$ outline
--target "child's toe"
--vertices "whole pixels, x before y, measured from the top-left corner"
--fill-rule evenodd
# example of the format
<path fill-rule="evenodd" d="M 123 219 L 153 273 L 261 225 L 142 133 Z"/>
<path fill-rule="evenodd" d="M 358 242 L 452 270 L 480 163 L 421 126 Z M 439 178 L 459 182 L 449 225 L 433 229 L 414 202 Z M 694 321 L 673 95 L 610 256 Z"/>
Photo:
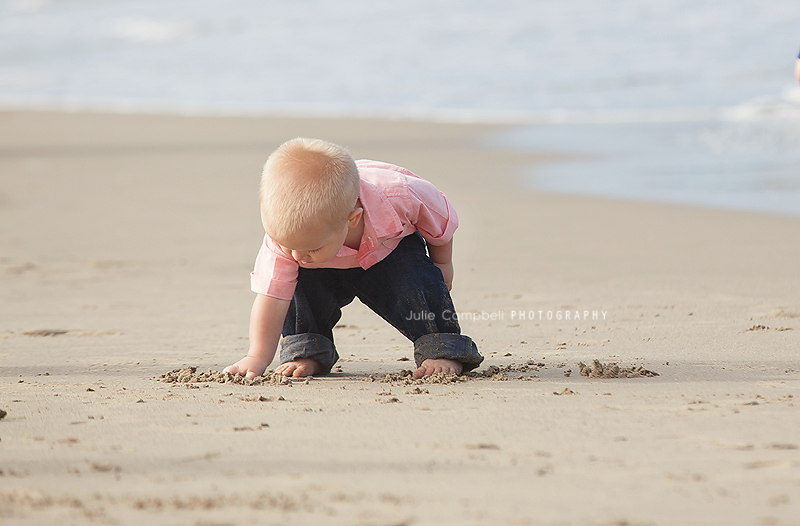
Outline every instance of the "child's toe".
<path fill-rule="evenodd" d="M 418 379 L 430 374 L 432 373 L 428 372 L 428 368 L 424 366 L 420 366 L 413 374 L 414 379 Z"/>

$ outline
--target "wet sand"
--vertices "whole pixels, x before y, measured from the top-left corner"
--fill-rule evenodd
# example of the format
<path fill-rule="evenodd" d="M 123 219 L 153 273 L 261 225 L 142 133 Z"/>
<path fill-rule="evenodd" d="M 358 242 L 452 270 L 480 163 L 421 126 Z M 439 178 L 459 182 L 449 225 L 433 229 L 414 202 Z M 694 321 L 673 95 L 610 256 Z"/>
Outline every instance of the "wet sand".
<path fill-rule="evenodd" d="M 798 332 L 800 328 L 800 221 L 796 218 L 530 192 L 518 185 L 522 166 L 560 161 L 554 153 L 525 154 L 486 147 L 483 141 L 502 126 L 361 120 L 110 115 L 85 113 L 0 112 L 0 410 L 7 413 L 0 421 L 0 518 L 4 525 L 54 524 L 207 525 L 249 524 L 414 525 L 467 524 L 550 525 L 663 524 L 792 525 L 800 514 L 800 445 Z M 218 381 L 164 382 L 160 375 L 188 367 L 217 372 L 246 353 L 250 271 L 262 236 L 255 193 L 262 163 L 279 142 L 298 135 L 324 138 L 347 146 L 355 156 L 401 164 L 438 185 L 453 201 L 462 222 L 455 239 L 454 298 L 464 331 L 475 339 L 486 359 L 474 376 L 409 383 L 411 344 L 362 305 L 349 305 L 335 334 L 341 360 L 329 377 L 250 385 Z M 659 376 L 609 377 L 591 371 L 653 371 Z"/>

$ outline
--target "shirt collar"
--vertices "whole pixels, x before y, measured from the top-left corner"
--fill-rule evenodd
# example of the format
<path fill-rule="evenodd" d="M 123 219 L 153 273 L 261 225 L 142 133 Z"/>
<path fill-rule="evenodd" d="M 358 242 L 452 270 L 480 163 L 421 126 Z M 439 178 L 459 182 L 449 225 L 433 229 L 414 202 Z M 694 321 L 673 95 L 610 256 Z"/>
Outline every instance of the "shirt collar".
<path fill-rule="evenodd" d="M 364 232 L 358 254 L 358 260 L 375 251 L 378 246 L 378 240 L 382 238 L 393 237 L 402 232 L 403 228 L 401 220 L 385 193 L 372 183 L 361 179 L 360 184 L 360 198 L 364 214 Z"/>

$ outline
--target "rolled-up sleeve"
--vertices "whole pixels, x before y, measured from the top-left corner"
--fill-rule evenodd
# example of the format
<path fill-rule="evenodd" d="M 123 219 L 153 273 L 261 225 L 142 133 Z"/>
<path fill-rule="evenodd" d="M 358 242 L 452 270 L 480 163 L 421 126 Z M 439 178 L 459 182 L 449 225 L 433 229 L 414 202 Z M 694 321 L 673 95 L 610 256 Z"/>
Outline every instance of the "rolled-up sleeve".
<path fill-rule="evenodd" d="M 251 274 L 251 291 L 282 300 L 291 300 L 296 286 L 298 273 L 298 264 L 284 253 L 276 243 L 266 235 L 256 259 L 254 270 Z"/>
<path fill-rule="evenodd" d="M 445 245 L 450 242 L 458 225 L 458 218 L 455 210 L 444 194 L 431 183 L 416 176 L 407 177 L 409 198 L 412 202 L 410 209 L 414 212 L 414 217 L 409 217 L 425 240 L 433 246 Z"/>

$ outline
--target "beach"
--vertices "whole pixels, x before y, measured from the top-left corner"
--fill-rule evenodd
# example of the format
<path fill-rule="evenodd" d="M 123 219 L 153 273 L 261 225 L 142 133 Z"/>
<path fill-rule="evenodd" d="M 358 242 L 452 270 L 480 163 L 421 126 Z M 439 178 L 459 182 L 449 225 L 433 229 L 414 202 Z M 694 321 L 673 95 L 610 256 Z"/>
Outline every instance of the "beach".
<path fill-rule="evenodd" d="M 386 525 L 796 525 L 800 516 L 800 443 L 798 333 L 800 326 L 800 217 L 540 192 L 523 185 L 524 172 L 565 161 L 563 152 L 507 150 L 484 140 L 511 126 L 377 119 L 194 116 L 85 112 L 1 111 L 0 120 L 0 411 L 0 520 L 9 526 L 39 524 L 201 525 L 274 524 Z M 218 371 L 246 354 L 248 318 L 253 297 L 248 280 L 262 236 L 256 191 L 263 161 L 282 141 L 301 135 L 327 139 L 347 147 L 354 156 L 400 164 L 437 185 L 452 201 L 461 219 L 454 243 L 454 299 L 463 332 L 473 337 L 486 359 L 474 376 L 414 384 L 399 373 L 413 367 L 412 344 L 360 303 L 348 306 L 334 336 L 341 359 L 330 376 L 257 385 L 211 382 L 165 382 L 161 375 L 185 367 Z"/>

